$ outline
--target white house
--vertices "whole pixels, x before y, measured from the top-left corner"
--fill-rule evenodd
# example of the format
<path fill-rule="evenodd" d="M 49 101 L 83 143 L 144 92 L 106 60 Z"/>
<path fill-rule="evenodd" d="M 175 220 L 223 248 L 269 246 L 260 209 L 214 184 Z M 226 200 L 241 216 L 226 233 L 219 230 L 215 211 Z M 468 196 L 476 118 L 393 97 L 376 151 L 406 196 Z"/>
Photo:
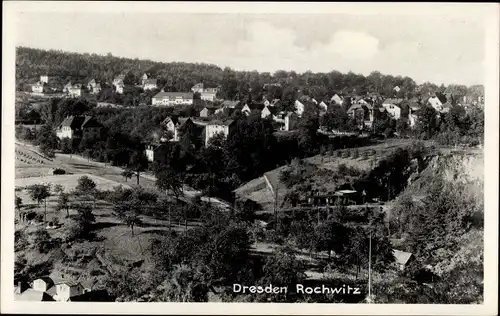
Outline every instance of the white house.
<path fill-rule="evenodd" d="M 145 81 L 148 80 L 149 77 L 148 76 L 145 72 L 141 78 L 141 85 L 143 86 L 145 85 Z"/>
<path fill-rule="evenodd" d="M 49 289 L 54 285 L 54 281 L 51 278 L 47 277 L 44 277 L 34 280 L 32 286 L 33 290 L 38 291 L 45 292 Z"/>
<path fill-rule="evenodd" d="M 157 89 L 157 79 L 144 79 L 146 80 L 142 80 L 143 85 L 143 89 L 146 90 L 150 90 Z"/>
<path fill-rule="evenodd" d="M 303 103 L 302 103 L 298 100 L 295 101 L 295 106 L 297 115 L 302 116 L 302 115 L 304 111 L 304 107 L 305 107 Z"/>
<path fill-rule="evenodd" d="M 328 105 L 323 101 L 322 100 L 319 104 L 319 106 L 322 111 L 327 111 L 328 109 Z"/>
<path fill-rule="evenodd" d="M 91 116 L 68 116 L 61 123 L 58 127 L 56 131 L 56 135 L 59 139 L 68 138 L 73 139 L 71 138 L 92 137 L 99 137 L 103 126 L 98 122 Z"/>
<path fill-rule="evenodd" d="M 268 99 L 267 101 L 267 98 L 263 98 L 264 107 L 265 105 L 266 107 L 271 105 L 271 103 Z"/>
<path fill-rule="evenodd" d="M 397 93 L 399 93 L 401 89 L 400 88 L 399 86 L 396 86 L 392 89 Z"/>
<path fill-rule="evenodd" d="M 342 96 L 341 98 L 338 94 L 336 94 L 332 96 L 331 101 L 334 102 L 339 105 L 342 105 L 343 100 Z"/>
<path fill-rule="evenodd" d="M 399 270 L 403 271 L 409 263 L 414 260 L 414 257 L 412 253 L 402 251 L 394 249 L 393 248 L 393 252 L 395 260 L 396 266 L 397 266 Z"/>
<path fill-rule="evenodd" d="M 398 99 L 385 99 L 387 100 L 383 101 L 382 105 L 384 108 L 394 119 L 399 120 L 401 116 L 401 107 L 398 105 L 400 104 L 402 100 Z"/>
<path fill-rule="evenodd" d="M 185 92 L 165 92 L 161 91 L 152 98 L 152 105 L 159 106 L 165 106 L 186 105 L 193 105 L 193 93 Z"/>
<path fill-rule="evenodd" d="M 428 99 L 427 103 L 433 107 L 436 111 L 441 112 L 443 104 L 440 99 L 436 96 L 432 96 Z"/>
<path fill-rule="evenodd" d="M 76 84 L 69 88 L 68 93 L 71 97 L 80 97 L 82 94 L 82 85 L 80 84 Z"/>
<path fill-rule="evenodd" d="M 80 283 L 69 281 L 60 281 L 62 282 L 57 282 L 55 285 L 56 291 L 55 289 L 56 294 L 52 296 L 56 301 L 63 302 L 67 302 L 72 297 L 80 295 L 84 293 L 84 289 L 82 285 Z"/>
<path fill-rule="evenodd" d="M 270 105 L 269 106 L 265 106 L 263 110 L 261 112 L 261 118 L 266 118 L 270 117 L 274 118 L 277 112 L 277 108 Z"/>
<path fill-rule="evenodd" d="M 213 102 L 217 99 L 216 98 L 217 91 L 204 91 L 200 93 L 200 99 L 207 101 Z"/>
<path fill-rule="evenodd" d="M 123 82 L 117 82 L 115 85 L 115 89 L 116 93 L 121 94 L 125 93 L 124 92 L 124 86 Z"/>
<path fill-rule="evenodd" d="M 205 146 L 207 146 L 210 139 L 216 135 L 216 134 L 221 133 L 227 138 L 233 131 L 235 124 L 236 123 L 232 120 L 229 120 L 225 121 L 212 121 L 207 124 L 205 128 Z"/>
<path fill-rule="evenodd" d="M 42 94 L 43 94 L 44 90 L 44 83 L 40 81 L 35 84 L 31 86 L 32 90 L 33 93 Z"/>
<path fill-rule="evenodd" d="M 47 75 L 41 75 L 40 78 L 40 82 L 48 84 L 49 82 L 49 76 Z"/>
<path fill-rule="evenodd" d="M 280 130 L 285 131 L 289 131 L 294 129 L 297 121 L 298 121 L 299 117 L 298 116 L 295 112 L 291 112 L 285 113 L 286 112 L 281 112 L 273 116 L 273 120 L 281 124 L 281 126 Z"/>
<path fill-rule="evenodd" d="M 71 81 L 69 82 L 64 86 L 63 91 L 65 93 L 69 93 L 69 91 L 73 86 L 71 82 Z"/>

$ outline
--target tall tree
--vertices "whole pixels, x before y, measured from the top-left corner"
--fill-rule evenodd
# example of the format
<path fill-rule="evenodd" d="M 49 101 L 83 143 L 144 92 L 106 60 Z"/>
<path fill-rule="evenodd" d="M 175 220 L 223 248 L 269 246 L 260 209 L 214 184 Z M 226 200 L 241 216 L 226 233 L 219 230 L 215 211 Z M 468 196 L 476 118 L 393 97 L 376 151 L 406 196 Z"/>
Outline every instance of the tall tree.
<path fill-rule="evenodd" d="M 48 184 L 35 184 L 28 186 L 26 189 L 32 199 L 37 201 L 37 204 L 40 204 L 43 200 L 45 205 L 44 212 L 44 223 L 46 223 L 47 204 L 47 200 L 51 195 L 50 189 L 50 185 Z"/>

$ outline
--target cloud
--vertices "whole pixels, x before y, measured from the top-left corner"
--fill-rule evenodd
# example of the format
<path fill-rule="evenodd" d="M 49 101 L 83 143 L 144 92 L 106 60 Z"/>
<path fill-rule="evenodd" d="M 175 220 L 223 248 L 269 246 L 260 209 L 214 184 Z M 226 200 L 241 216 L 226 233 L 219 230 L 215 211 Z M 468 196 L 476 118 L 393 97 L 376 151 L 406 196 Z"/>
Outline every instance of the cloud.
<path fill-rule="evenodd" d="M 340 30 L 331 35 L 328 41 L 317 42 L 307 48 L 297 44 L 297 35 L 295 31 L 286 27 L 278 27 L 267 22 L 259 21 L 250 23 L 247 28 L 247 37 L 236 44 L 230 66 L 240 69 L 266 69 L 271 72 L 280 69 L 292 69 L 300 72 L 308 70 L 317 71 L 330 71 L 335 66 L 349 66 L 354 62 L 369 60 L 379 52 L 379 40 L 366 33 L 347 30 Z"/>
<path fill-rule="evenodd" d="M 376 38 L 366 33 L 346 30 L 342 30 L 336 32 L 332 37 L 330 41 L 326 46 L 327 49 L 347 59 L 362 60 L 366 60 L 375 56 L 379 50 L 379 40 Z"/>

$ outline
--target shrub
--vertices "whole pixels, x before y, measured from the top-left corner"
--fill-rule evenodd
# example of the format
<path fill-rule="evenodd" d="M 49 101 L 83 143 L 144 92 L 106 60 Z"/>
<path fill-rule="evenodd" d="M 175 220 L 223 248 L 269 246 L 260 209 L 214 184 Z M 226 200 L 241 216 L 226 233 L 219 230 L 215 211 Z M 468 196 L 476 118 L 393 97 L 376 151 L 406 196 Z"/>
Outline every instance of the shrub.
<path fill-rule="evenodd" d="M 342 158 L 342 151 L 338 150 L 336 153 L 336 156 L 340 158 L 341 156 Z"/>
<path fill-rule="evenodd" d="M 61 175 L 66 174 L 66 171 L 62 169 L 55 169 L 53 172 L 54 175 Z"/>

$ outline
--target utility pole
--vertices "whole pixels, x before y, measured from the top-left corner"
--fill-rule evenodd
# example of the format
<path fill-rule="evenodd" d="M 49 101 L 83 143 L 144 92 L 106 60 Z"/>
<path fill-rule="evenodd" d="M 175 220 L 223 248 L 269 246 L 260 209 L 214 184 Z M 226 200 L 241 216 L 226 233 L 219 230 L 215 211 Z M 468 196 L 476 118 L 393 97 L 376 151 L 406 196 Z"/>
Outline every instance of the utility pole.
<path fill-rule="evenodd" d="M 368 303 L 371 303 L 371 237 L 372 231 L 371 233 L 371 228 L 370 226 L 369 241 L 369 252 L 368 273 Z"/>

